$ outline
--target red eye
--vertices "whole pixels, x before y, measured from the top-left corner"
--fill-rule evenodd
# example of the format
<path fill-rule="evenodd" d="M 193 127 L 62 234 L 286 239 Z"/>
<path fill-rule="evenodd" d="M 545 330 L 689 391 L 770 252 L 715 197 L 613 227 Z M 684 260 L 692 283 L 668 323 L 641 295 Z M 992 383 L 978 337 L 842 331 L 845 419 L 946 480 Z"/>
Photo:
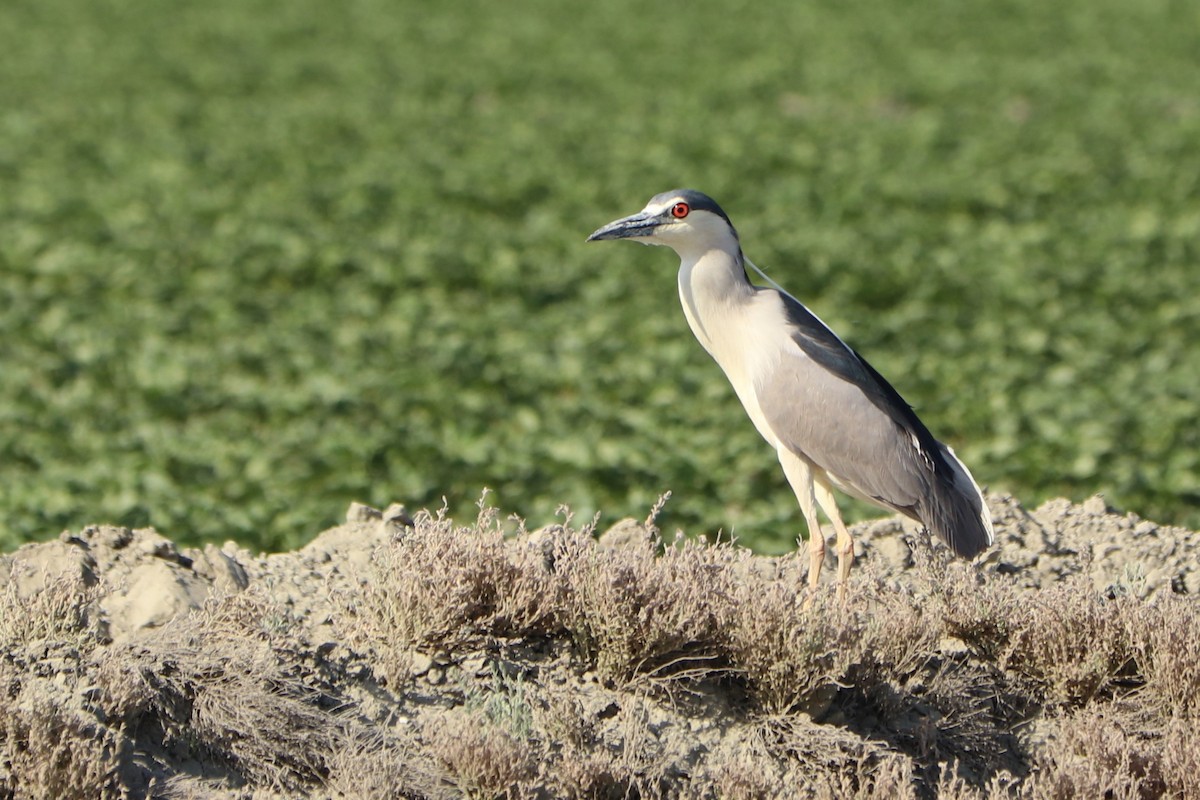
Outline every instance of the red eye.
<path fill-rule="evenodd" d="M 678 202 L 672 207 L 671 212 L 672 216 L 677 219 L 682 219 L 688 216 L 690 209 L 689 205 L 685 202 Z"/>

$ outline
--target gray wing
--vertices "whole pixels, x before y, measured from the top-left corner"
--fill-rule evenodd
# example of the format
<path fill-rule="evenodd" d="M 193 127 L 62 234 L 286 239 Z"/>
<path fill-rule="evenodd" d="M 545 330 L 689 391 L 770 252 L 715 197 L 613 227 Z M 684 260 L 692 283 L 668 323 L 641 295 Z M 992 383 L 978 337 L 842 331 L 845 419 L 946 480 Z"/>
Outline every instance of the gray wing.
<path fill-rule="evenodd" d="M 785 353 L 770 374 L 760 378 L 756 388 L 764 418 L 782 443 L 828 473 L 856 495 L 915 517 L 916 507 L 929 490 L 935 463 L 941 459 L 941 446 L 897 392 L 885 379 L 797 300 L 784 293 L 763 289 L 783 304 L 796 350 Z"/>
<path fill-rule="evenodd" d="M 782 444 L 825 471 L 851 492 L 878 504 L 913 516 L 917 505 L 927 490 L 926 466 L 908 434 L 870 401 L 861 389 L 804 355 L 786 355 L 771 375 L 757 386 L 760 407 L 766 421 Z"/>

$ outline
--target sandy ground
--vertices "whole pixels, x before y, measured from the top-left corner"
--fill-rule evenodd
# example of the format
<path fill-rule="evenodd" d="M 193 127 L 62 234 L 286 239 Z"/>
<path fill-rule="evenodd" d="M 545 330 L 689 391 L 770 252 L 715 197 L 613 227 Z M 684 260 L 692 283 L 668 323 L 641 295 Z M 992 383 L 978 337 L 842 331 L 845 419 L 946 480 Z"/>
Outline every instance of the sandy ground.
<path fill-rule="evenodd" d="M 146 671 L 167 675 L 186 620 L 208 612 L 223 598 L 245 594 L 266 597 L 286 630 L 295 663 L 286 663 L 285 647 L 273 646 L 274 670 L 298 675 L 321 692 L 320 704 L 360 725 L 430 731 L 432 718 L 458 711 L 500 686 L 510 692 L 515 681 L 559 685 L 574 693 L 573 710 L 596 740 L 615 750 L 630 749 L 632 727 L 661 774 L 697 774 L 698 766 L 746 734 L 739 726 L 739 688 L 718 685 L 681 694 L 625 693 L 578 665 L 568 641 L 491 642 L 453 649 L 413 649 L 400 676 L 373 663 L 371 649 L 348 641 L 341 623 L 355 596 L 369 588 L 378 549 L 408 531 L 409 516 L 396 506 L 384 512 L 353 504 L 343 525 L 325 531 L 299 551 L 259 555 L 233 543 L 199 549 L 179 546 L 155 530 L 95 525 L 0 556 L 0 585 L 30 604 L 56 580 L 85 584 L 102 611 L 97 618 L 99 645 L 79 657 L 100 671 L 109 655 L 138 659 Z M 1200 536 L 1110 510 L 1099 496 L 1080 504 L 1055 499 L 1029 511 L 1009 496 L 990 497 L 999 544 L 984 559 L 979 569 L 1036 591 L 1081 574 L 1103 593 L 1200 596 Z M 204 753 L 179 746 L 180 737 L 160 726 L 129 732 L 119 768 L 121 785 L 166 796 L 402 796 L 460 796 L 464 787 L 414 766 L 374 787 L 365 771 L 359 782 L 322 763 L 309 786 L 285 765 L 264 777 L 246 773 L 226 756 L 207 764 Z M 906 520 L 888 518 L 855 526 L 857 573 L 902 580 L 922 544 L 921 533 Z M 31 648 L 8 648 L 9 663 L 27 667 L 37 660 L 45 686 L 85 697 L 89 688 L 55 672 L 75 662 L 47 643 L 37 658 Z M 826 701 L 804 710 L 806 719 L 850 737 L 872 738 L 866 727 Z M 802 559 L 754 557 L 746 569 L 764 579 L 802 581 Z M 976 764 L 966 775 L 981 780 L 1005 770 L 1021 775 L 1020 744 L 1013 743 L 1011 755 Z M 599 547 L 620 548 L 625 539 L 643 535 L 639 524 L 624 520 L 599 535 Z M 0 796 L 22 796 L 16 766 L 0 764 Z M 650 793 L 626 783 L 626 795 Z M 534 543 L 547 532 L 524 534 Z"/>

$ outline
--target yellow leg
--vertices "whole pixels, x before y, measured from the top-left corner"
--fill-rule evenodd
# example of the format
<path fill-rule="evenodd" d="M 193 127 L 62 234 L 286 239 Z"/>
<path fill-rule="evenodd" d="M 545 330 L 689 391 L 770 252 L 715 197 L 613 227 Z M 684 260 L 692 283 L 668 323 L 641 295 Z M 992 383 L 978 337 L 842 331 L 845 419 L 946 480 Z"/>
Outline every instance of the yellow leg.
<path fill-rule="evenodd" d="M 796 496 L 807 525 L 809 534 L 808 544 L 810 561 L 808 580 L 809 595 L 806 601 L 806 606 L 810 606 L 814 601 L 825 554 L 826 543 L 817 514 L 817 498 L 814 492 L 813 474 L 810 465 L 802 459 L 786 450 L 782 449 L 778 453 L 785 474 Z"/>
<path fill-rule="evenodd" d="M 822 476 L 814 476 L 814 494 L 819 506 L 832 523 L 837 535 L 838 577 L 838 586 L 837 593 L 839 601 L 845 602 L 849 575 L 854 556 L 853 540 L 840 514 L 832 489 Z"/>

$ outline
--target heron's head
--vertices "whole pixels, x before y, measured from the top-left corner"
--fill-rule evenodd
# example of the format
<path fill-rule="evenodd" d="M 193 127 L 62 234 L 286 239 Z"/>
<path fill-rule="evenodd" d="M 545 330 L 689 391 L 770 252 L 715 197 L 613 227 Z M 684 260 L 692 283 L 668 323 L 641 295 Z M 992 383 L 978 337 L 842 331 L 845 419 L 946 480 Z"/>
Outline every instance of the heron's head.
<path fill-rule="evenodd" d="M 702 252 L 716 248 L 736 253 L 739 249 L 737 233 L 726 214 L 710 197 L 696 190 L 681 189 L 658 194 L 638 213 L 609 223 L 591 234 L 587 241 L 630 238 L 649 245 L 664 245 L 672 247 L 682 256 L 689 251 Z"/>

